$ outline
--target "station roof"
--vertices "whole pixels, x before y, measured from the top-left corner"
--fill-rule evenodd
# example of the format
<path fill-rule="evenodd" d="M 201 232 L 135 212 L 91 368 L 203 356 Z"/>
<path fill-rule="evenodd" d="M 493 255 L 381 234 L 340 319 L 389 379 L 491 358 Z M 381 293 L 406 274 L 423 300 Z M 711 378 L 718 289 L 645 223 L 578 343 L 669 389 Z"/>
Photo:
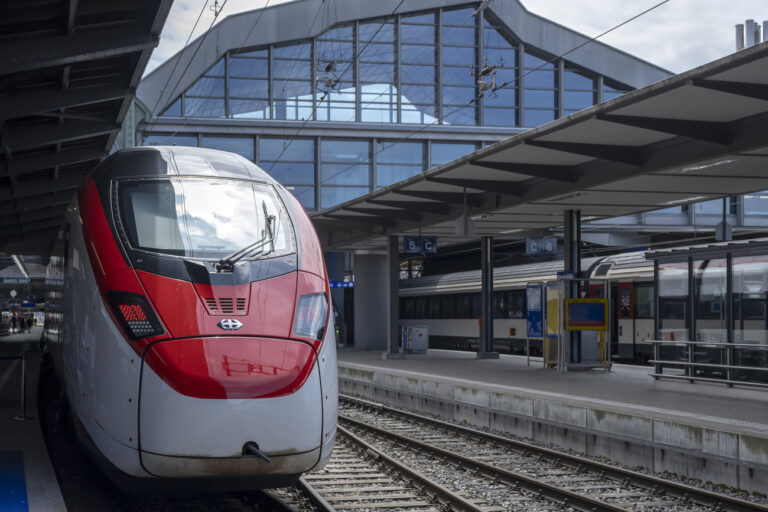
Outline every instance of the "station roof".
<path fill-rule="evenodd" d="M 407 180 L 311 215 L 325 248 L 344 250 L 378 250 L 384 248 L 388 234 L 417 234 L 437 236 L 440 247 L 464 242 L 483 234 L 518 239 L 528 231 L 562 226 L 564 210 L 580 209 L 584 221 L 631 214 L 768 189 L 768 43 L 763 43 L 502 141 Z M 474 232 L 471 238 L 456 236 L 456 220 L 465 214 L 473 220 Z"/>
<path fill-rule="evenodd" d="M 171 0 L 5 0 L 0 5 L 0 166 L 0 253 L 46 253 L 50 248 L 64 209 L 81 181 L 110 150 L 153 50 L 172 4 Z"/>

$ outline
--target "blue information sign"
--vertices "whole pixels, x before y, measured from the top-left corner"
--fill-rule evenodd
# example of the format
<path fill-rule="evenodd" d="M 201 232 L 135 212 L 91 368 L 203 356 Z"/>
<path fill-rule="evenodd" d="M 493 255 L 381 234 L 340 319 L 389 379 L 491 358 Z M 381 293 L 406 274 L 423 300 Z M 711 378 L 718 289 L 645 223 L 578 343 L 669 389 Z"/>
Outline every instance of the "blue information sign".
<path fill-rule="evenodd" d="M 330 288 L 354 288 L 354 282 L 348 281 L 350 282 L 344 281 L 341 282 L 337 281 L 330 281 L 329 284 Z"/>
<path fill-rule="evenodd" d="M 527 338 L 543 338 L 543 294 L 541 285 L 528 285 L 526 289 L 527 311 Z"/>
<path fill-rule="evenodd" d="M 437 251 L 437 241 L 436 237 L 403 236 L 403 246 L 405 254 L 420 254 L 418 253 L 435 254 Z"/>

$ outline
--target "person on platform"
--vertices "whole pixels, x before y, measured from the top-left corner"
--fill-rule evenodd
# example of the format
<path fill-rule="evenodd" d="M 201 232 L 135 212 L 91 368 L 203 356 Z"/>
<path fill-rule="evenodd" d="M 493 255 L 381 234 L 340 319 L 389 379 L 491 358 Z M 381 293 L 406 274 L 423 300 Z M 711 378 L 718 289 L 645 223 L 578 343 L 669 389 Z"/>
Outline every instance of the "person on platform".
<path fill-rule="evenodd" d="M 18 321 L 16 314 L 14 313 L 11 318 L 10 323 L 11 321 L 11 334 L 14 334 L 17 327 Z"/>

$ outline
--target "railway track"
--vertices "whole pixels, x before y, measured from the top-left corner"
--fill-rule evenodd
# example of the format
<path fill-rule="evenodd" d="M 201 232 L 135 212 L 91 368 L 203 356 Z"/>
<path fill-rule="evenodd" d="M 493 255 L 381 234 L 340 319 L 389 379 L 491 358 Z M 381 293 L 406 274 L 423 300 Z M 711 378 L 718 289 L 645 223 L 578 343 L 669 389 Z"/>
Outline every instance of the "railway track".
<path fill-rule="evenodd" d="M 283 489 L 271 491 L 285 502 L 299 510 L 305 511 L 308 503 L 316 510 L 324 512 L 364 512 L 382 510 L 402 512 L 484 511 L 493 512 L 507 510 L 502 508 L 482 508 L 477 502 L 454 492 L 376 448 L 339 425 L 337 441 L 331 460 L 322 471 L 302 476 L 296 489 Z"/>
<path fill-rule="evenodd" d="M 544 510 L 541 499 L 572 510 L 639 511 L 768 511 L 768 506 L 686 485 L 514 440 L 478 431 L 351 397 L 342 397 L 339 424 L 382 451 L 392 454 L 398 453 L 398 459 L 407 461 L 420 471 L 426 472 L 433 468 L 442 468 L 441 473 L 455 472 L 457 481 L 471 477 L 475 483 L 466 486 L 465 495 L 473 488 L 481 494 L 494 490 L 496 502 L 507 500 L 504 510 Z M 480 504 L 480 510 L 497 510 Z"/>

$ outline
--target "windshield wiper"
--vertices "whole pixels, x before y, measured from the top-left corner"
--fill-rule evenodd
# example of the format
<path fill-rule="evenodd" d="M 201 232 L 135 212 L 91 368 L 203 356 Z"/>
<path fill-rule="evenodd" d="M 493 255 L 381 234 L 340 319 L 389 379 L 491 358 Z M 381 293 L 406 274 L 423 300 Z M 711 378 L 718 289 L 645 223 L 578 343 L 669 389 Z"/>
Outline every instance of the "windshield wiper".
<path fill-rule="evenodd" d="M 274 240 L 275 234 L 274 229 L 274 225 L 276 218 L 274 215 L 269 215 L 265 201 L 262 201 L 262 205 L 265 219 L 265 229 L 262 233 L 262 238 L 220 259 L 214 266 L 218 272 L 233 272 L 235 263 L 248 256 L 252 256 L 258 254 L 268 254 L 274 251 Z M 270 248 L 266 251 L 264 251 L 266 247 Z"/>

